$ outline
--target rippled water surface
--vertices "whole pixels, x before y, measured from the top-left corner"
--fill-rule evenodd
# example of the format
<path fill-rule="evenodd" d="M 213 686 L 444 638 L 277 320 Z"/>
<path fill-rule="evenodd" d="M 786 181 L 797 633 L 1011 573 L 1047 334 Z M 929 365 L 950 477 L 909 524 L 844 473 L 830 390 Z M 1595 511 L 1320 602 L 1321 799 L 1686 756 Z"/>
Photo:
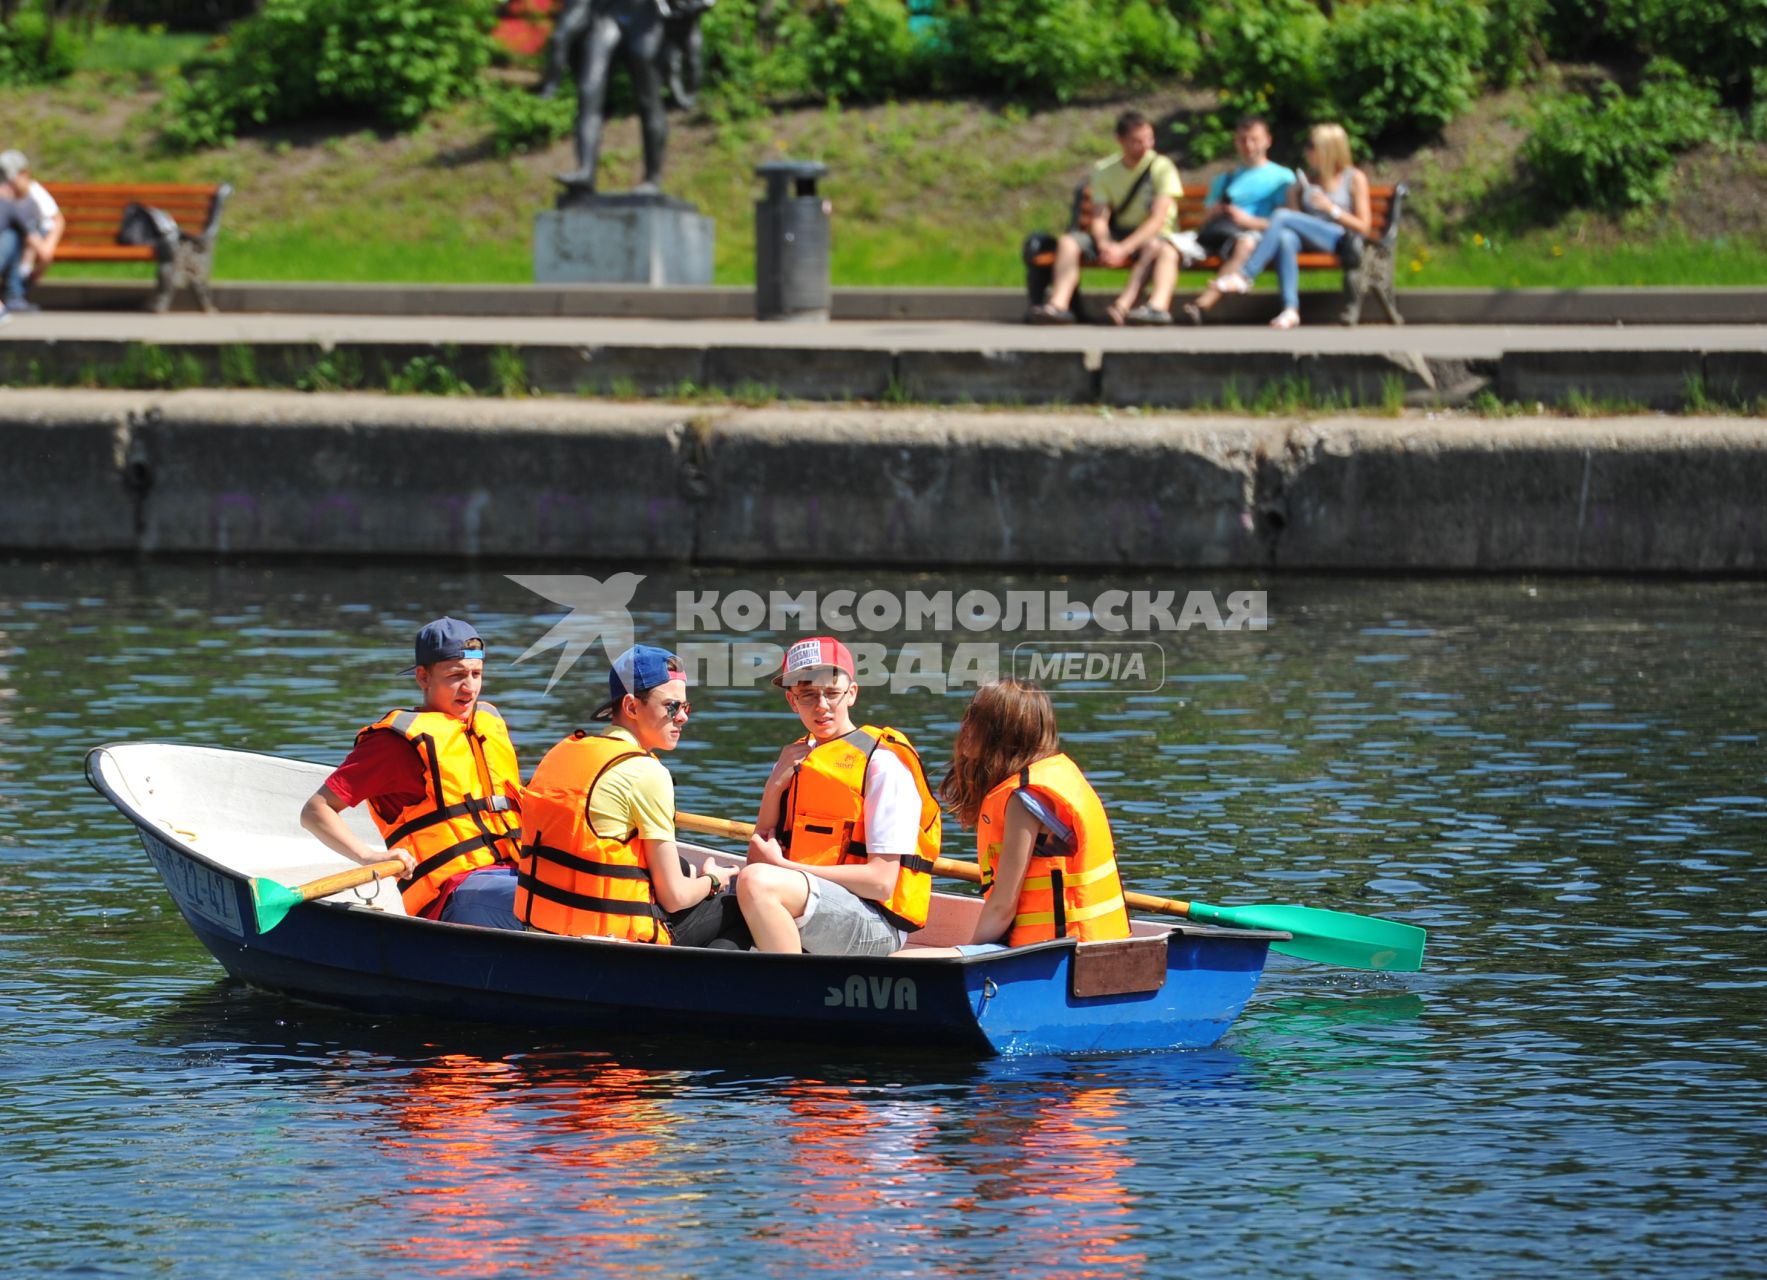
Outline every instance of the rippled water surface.
<path fill-rule="evenodd" d="M 0 565 L 0 1134 L 8 1266 L 18 1275 L 761 1275 L 1368 1276 L 1758 1276 L 1767 1247 L 1767 1109 L 1764 693 L 1767 589 L 1755 584 L 1307 579 L 1140 581 L 651 574 L 638 596 L 640 636 L 673 643 L 675 589 L 1064 587 L 1082 598 L 1107 586 L 1269 590 L 1269 631 L 1167 635 L 1164 686 L 1154 693 L 1068 692 L 1057 702 L 1066 741 L 1107 800 L 1133 887 L 1218 902 L 1293 901 L 1408 919 L 1432 931 L 1424 973 L 1374 976 L 1275 958 L 1251 1007 L 1216 1049 L 1182 1054 L 993 1062 L 731 1042 L 617 1043 L 333 1014 L 234 985 L 183 926 L 127 824 L 83 782 L 82 753 L 97 742 L 151 738 L 229 745 L 336 762 L 357 727 L 405 699 L 410 634 L 436 612 L 473 618 L 495 651 L 488 682 L 528 767 L 592 705 L 605 669 L 593 655 L 546 693 L 554 654 L 510 665 L 562 612 L 497 574 L 356 568 L 129 566 L 83 563 Z M 683 808 L 747 818 L 769 761 L 796 723 L 760 688 L 698 691 L 687 741 L 671 760 Z M 867 718 L 905 729 L 940 775 L 963 700 L 919 690 L 867 696 Z"/>

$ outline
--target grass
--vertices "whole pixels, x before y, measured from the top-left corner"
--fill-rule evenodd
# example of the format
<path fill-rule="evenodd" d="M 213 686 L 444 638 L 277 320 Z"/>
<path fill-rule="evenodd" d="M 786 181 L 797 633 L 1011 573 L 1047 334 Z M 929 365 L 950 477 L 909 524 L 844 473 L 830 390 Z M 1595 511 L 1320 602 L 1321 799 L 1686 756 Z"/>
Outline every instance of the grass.
<path fill-rule="evenodd" d="M 0 134 L 25 148 L 52 190 L 56 179 L 230 181 L 237 187 L 222 227 L 215 269 L 220 279 L 488 283 L 530 283 L 532 215 L 552 204 L 555 175 L 574 163 L 568 142 L 527 154 L 496 156 L 484 107 L 459 103 L 408 135 L 390 135 L 341 120 L 267 131 L 223 149 L 180 157 L 152 144 L 163 86 L 205 38 L 102 27 L 72 78 L 57 85 L 0 91 Z M 1045 109 L 970 101 L 920 101 L 851 109 L 815 107 L 748 116 L 716 111 L 673 118 L 666 187 L 694 199 L 716 222 L 714 281 L 738 286 L 753 280 L 755 163 L 778 157 L 818 159 L 830 166 L 820 192 L 833 204 L 832 277 L 848 286 L 1020 287 L 1018 247 L 1027 232 L 1063 226 L 1073 180 L 1109 148 L 1108 120 L 1123 103 L 1094 101 Z M 1381 160 L 1377 178 L 1406 177 L 1417 189 L 1400 244 L 1402 287 L 1540 287 L 1767 285 L 1767 229 L 1759 221 L 1709 239 L 1647 221 L 1624 225 L 1586 217 L 1512 236 L 1491 234 L 1480 212 L 1508 182 L 1513 130 L 1483 104 L 1468 117 L 1460 142 L 1416 157 Z M 640 152 L 636 122 L 629 117 L 610 121 L 602 167 L 612 189 L 636 179 Z M 1139 96 L 1133 104 L 1164 118 L 1195 104 L 1196 90 L 1175 86 Z M 147 265 L 68 264 L 56 276 L 146 278 Z M 1332 276 L 1309 276 L 1308 288 L 1331 288 Z M 1215 170 L 1189 167 L 1186 181 L 1204 180 Z M 1767 147 L 1751 170 L 1767 173 Z M 1511 94 L 1501 111 L 1522 109 Z"/>

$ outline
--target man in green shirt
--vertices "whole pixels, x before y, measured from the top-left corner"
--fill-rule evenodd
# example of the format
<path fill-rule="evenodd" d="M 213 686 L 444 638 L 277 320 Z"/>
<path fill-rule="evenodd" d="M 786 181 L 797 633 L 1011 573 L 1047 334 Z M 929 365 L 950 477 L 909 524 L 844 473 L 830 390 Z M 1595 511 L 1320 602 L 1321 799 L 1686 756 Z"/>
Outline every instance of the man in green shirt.
<path fill-rule="evenodd" d="M 1083 261 L 1111 268 L 1131 268 L 1128 283 L 1109 309 L 1113 323 L 1169 324 L 1171 299 L 1176 284 L 1179 259 L 1174 241 L 1183 186 L 1174 162 L 1154 150 L 1154 127 L 1140 112 L 1126 111 L 1117 119 L 1115 132 L 1121 154 L 1095 164 L 1090 179 L 1092 213 L 1086 226 L 1065 232 L 1058 240 L 1051 289 L 1045 303 L 1032 308 L 1028 318 L 1034 324 L 1065 324 L 1074 322 L 1071 306 Z M 1136 305 L 1144 284 L 1148 287 L 1146 303 Z"/>

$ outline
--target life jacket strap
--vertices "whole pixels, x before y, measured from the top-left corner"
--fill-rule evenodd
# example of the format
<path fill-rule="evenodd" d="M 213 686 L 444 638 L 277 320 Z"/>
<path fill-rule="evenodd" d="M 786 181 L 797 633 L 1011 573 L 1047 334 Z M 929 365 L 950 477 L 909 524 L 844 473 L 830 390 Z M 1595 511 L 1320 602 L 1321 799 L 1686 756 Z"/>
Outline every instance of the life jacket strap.
<path fill-rule="evenodd" d="M 457 803 L 432 810 L 408 821 L 387 834 L 385 838 L 389 847 L 402 841 L 414 833 L 435 825 L 461 817 L 484 812 L 508 812 L 513 807 L 508 796 L 501 795 L 488 798 L 469 797 Z"/>
<path fill-rule="evenodd" d="M 649 874 L 646 868 L 632 864 L 618 864 L 594 860 L 568 850 L 537 843 L 524 849 L 524 859 L 531 869 L 540 858 L 569 870 L 611 879 L 648 880 Z"/>
<path fill-rule="evenodd" d="M 602 914 L 650 918 L 662 921 L 667 917 L 656 903 L 644 901 L 612 899 L 577 893 L 544 883 L 525 871 L 517 871 L 517 886 L 528 891 L 530 895 L 581 911 Z"/>
<path fill-rule="evenodd" d="M 503 837 L 481 834 L 451 846 L 432 855 L 418 864 L 412 874 L 397 881 L 402 891 L 456 859 L 479 849 L 492 848 Z M 389 846 L 396 842 L 389 840 Z"/>

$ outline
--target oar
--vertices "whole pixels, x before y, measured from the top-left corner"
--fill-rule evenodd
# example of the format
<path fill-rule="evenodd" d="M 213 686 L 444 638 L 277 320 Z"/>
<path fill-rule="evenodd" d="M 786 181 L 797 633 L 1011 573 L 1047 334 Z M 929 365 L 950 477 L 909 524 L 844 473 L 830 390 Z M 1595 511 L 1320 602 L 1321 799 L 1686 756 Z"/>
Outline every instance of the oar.
<path fill-rule="evenodd" d="M 1126 904 L 1140 910 L 1229 927 L 1289 933 L 1292 939 L 1271 943 L 1272 949 L 1295 957 L 1338 966 L 1377 971 L 1415 971 L 1421 969 L 1426 931 L 1417 926 L 1381 918 L 1297 905 L 1254 905 L 1227 907 L 1161 898 L 1125 891 Z M 745 839 L 753 832 L 752 824 L 677 812 L 677 825 L 689 831 Z M 939 875 L 981 884 L 981 870 L 974 864 L 939 857 L 934 868 Z"/>
<path fill-rule="evenodd" d="M 257 930 L 261 935 L 275 928 L 293 907 L 310 900 L 326 897 L 350 888 L 400 874 L 403 863 L 395 858 L 341 872 L 298 886 L 286 886 L 270 879 L 254 878 L 252 885 Z"/>

